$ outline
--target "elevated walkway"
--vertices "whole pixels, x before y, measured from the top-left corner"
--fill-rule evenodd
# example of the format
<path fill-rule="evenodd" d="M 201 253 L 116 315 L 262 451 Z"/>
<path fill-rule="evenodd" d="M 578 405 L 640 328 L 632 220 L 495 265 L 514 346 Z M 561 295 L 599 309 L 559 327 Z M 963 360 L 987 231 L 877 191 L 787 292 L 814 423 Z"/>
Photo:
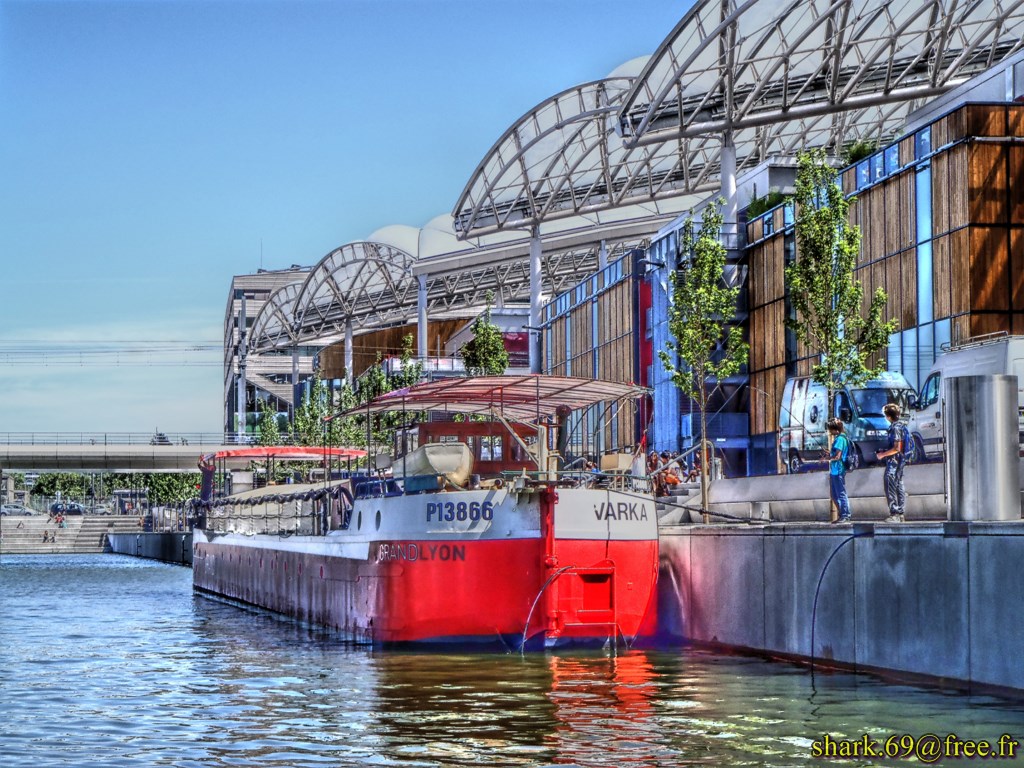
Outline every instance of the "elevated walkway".
<path fill-rule="evenodd" d="M 25 554 L 89 554 L 110 551 L 107 541 L 109 534 L 135 532 L 139 530 L 137 516 L 70 516 L 66 518 L 67 528 L 60 528 L 43 513 L 31 516 L 0 516 L 0 555 Z M 51 542 L 43 542 L 44 531 L 56 539 Z"/>
<path fill-rule="evenodd" d="M 239 446 L 235 445 L 185 443 L 164 445 L 127 444 L 0 444 L 0 470 L 73 471 L 92 470 L 107 471 L 136 471 L 140 472 L 161 471 L 198 472 L 198 459 L 203 455 Z"/>

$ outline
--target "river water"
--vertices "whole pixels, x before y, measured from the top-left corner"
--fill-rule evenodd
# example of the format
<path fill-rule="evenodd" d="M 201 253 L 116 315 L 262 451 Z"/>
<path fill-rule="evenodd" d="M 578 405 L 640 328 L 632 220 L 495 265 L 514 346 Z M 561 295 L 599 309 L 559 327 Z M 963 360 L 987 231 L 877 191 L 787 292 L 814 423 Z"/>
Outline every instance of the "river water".
<path fill-rule="evenodd" d="M 113 555 L 86 556 L 3 556 L 0 563 L 0 767 L 90 766 L 545 766 L 802 766 L 832 763 L 812 756 L 812 743 L 827 734 L 836 739 L 954 733 L 960 738 L 996 742 L 1004 732 L 1024 742 L 1024 703 L 885 684 L 864 675 L 810 673 L 793 665 L 688 650 L 519 656 L 372 651 L 340 643 L 333 634 L 193 594 L 188 568 Z M 844 760 L 840 765 L 895 765 L 895 759 Z M 986 761 L 993 765 L 1024 765 L 1024 747 L 1016 759 Z M 940 760 L 942 765 L 971 765 L 964 761 Z"/>

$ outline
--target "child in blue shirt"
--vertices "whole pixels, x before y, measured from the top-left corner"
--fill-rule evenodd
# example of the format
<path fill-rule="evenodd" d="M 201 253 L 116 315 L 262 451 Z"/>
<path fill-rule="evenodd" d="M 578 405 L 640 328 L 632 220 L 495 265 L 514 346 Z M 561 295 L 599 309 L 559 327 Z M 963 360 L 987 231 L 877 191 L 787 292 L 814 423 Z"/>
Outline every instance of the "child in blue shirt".
<path fill-rule="evenodd" d="M 851 522 L 851 513 L 845 485 L 846 463 L 850 448 L 849 440 L 845 434 L 845 428 L 843 422 L 837 418 L 831 418 L 827 424 L 827 428 L 833 439 L 829 460 L 830 484 L 831 498 L 838 510 L 839 516 L 833 523 L 846 523 Z"/>

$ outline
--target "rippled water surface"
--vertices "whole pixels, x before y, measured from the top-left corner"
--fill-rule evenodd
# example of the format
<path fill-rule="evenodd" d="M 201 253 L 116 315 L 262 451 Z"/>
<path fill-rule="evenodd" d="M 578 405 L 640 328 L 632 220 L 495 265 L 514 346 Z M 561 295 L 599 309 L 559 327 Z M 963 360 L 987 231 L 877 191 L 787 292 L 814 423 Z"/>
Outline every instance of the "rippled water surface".
<path fill-rule="evenodd" d="M 0 766 L 391 766 L 546 765 L 617 766 L 796 766 L 832 764 L 810 756 L 812 742 L 827 733 L 836 738 L 954 732 L 963 738 L 996 740 L 1005 732 L 1024 742 L 1024 704 L 883 684 L 865 676 L 810 674 L 792 665 L 691 651 L 528 656 L 376 652 L 342 644 L 331 634 L 192 594 L 189 569 L 113 555 L 2 557 L 0 573 Z M 895 760 L 851 760 L 840 765 L 895 765 Z M 992 765 L 1024 765 L 1023 760 L 984 761 Z"/>

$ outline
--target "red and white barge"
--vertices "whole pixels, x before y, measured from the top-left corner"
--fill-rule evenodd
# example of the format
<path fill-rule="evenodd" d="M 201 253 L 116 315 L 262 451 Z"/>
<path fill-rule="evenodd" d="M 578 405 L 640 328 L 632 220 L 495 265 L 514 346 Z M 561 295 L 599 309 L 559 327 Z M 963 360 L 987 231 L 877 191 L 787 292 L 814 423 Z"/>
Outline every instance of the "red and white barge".
<path fill-rule="evenodd" d="M 490 415 L 493 421 L 426 420 L 418 426 L 418 448 L 393 462 L 388 475 L 333 479 L 304 486 L 277 486 L 230 497 L 209 508 L 204 529 L 194 530 L 194 585 L 197 590 L 268 609 L 306 622 L 336 628 L 352 640 L 386 646 L 411 643 L 478 643 L 517 648 L 577 644 L 631 643 L 653 626 L 658 566 L 658 532 L 655 505 L 646 480 L 625 474 L 559 473 L 550 468 L 546 425 L 559 413 L 644 394 L 638 387 L 587 380 L 533 375 L 442 380 L 383 395 L 359 410 L 370 415 L 396 410 Z M 459 458 L 469 456 L 471 473 Z"/>

